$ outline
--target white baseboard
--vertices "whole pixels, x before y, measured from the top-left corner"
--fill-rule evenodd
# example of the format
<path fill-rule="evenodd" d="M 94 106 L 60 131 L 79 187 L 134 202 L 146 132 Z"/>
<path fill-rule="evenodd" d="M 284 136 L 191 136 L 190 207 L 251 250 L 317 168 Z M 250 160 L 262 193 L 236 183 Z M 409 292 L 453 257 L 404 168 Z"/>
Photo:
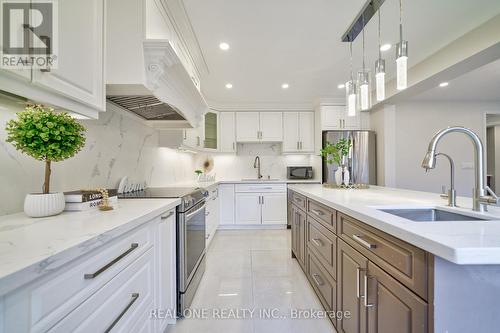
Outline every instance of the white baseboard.
<path fill-rule="evenodd" d="M 235 224 L 231 225 L 220 225 L 218 226 L 218 230 L 274 230 L 287 229 L 287 225 L 286 224 L 266 225 L 259 224 L 253 225 L 246 225 Z"/>

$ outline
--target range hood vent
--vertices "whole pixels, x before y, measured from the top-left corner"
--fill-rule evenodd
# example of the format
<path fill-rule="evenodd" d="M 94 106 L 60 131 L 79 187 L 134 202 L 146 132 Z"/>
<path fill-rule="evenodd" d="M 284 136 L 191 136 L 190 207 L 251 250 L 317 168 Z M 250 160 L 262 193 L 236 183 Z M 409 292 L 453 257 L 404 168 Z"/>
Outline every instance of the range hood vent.
<path fill-rule="evenodd" d="M 133 113 L 145 120 L 152 121 L 158 120 L 159 121 L 184 121 L 186 120 L 180 113 L 178 109 L 168 104 L 161 101 L 153 95 L 123 95 L 111 96 L 107 95 L 107 100 L 112 103 Z"/>

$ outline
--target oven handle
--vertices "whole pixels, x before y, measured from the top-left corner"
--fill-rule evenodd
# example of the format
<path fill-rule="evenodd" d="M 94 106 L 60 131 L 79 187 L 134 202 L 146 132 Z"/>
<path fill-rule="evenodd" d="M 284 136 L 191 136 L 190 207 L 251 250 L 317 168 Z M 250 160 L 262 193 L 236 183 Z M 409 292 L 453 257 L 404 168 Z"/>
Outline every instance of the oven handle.
<path fill-rule="evenodd" d="M 203 206 L 202 206 L 193 212 L 186 215 L 186 220 L 188 220 L 192 217 L 197 214 L 204 209 L 206 205 L 204 203 Z"/>

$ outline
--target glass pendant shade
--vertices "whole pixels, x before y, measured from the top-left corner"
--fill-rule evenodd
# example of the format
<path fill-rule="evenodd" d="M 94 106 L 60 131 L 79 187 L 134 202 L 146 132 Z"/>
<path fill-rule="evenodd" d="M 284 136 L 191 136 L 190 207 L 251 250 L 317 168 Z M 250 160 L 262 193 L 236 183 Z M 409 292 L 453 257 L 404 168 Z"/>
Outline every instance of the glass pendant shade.
<path fill-rule="evenodd" d="M 364 111 L 368 110 L 371 106 L 371 85 L 370 74 L 368 70 L 358 71 L 358 80 L 357 84 L 358 88 L 358 103 L 360 110 Z"/>
<path fill-rule="evenodd" d="M 375 67 L 376 89 L 376 95 L 377 101 L 383 101 L 385 98 L 385 60 L 379 58 L 376 62 Z"/>
<path fill-rule="evenodd" d="M 347 112 L 349 117 L 353 117 L 356 116 L 357 102 L 356 87 L 356 83 L 352 80 L 348 81 L 345 85 L 346 87 L 346 96 Z"/>
<path fill-rule="evenodd" d="M 397 44 L 396 56 L 397 78 L 397 90 L 403 90 L 407 88 L 407 71 L 408 49 L 408 41 L 402 41 Z"/>

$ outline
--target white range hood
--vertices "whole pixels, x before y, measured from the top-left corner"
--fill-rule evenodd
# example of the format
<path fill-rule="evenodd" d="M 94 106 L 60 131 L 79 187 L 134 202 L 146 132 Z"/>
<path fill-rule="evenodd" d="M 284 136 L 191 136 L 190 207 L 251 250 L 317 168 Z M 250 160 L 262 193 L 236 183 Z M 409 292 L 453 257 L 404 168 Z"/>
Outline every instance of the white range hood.
<path fill-rule="evenodd" d="M 136 52 L 126 52 L 120 53 L 119 59 L 108 59 L 108 75 L 106 89 L 106 93 L 108 101 L 136 114 L 143 122 L 152 127 L 160 129 L 164 128 L 197 127 L 208 107 L 194 79 L 190 76 L 168 40 L 143 40 L 142 45 L 141 55 Z"/>

